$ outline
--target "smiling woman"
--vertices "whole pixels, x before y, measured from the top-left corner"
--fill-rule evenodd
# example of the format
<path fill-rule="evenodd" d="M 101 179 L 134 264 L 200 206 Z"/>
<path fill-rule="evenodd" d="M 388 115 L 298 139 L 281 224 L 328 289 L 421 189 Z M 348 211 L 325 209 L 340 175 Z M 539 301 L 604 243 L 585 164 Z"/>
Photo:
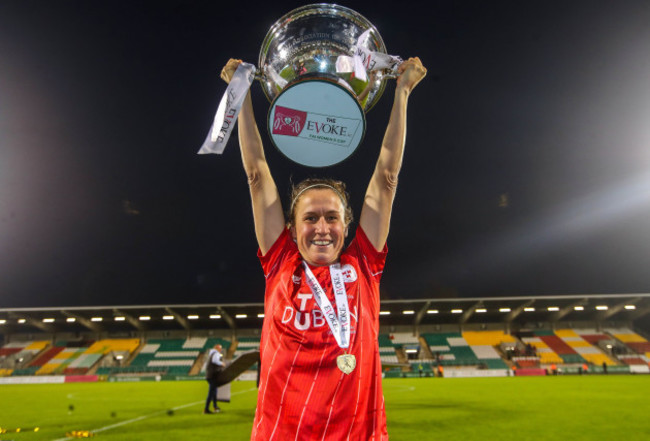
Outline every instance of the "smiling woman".
<path fill-rule="evenodd" d="M 239 118 L 239 137 L 243 163 L 249 182 L 260 261 L 266 278 L 265 308 L 260 351 L 261 360 L 258 402 L 251 440 L 304 440 L 323 439 L 388 440 L 378 345 L 379 284 L 384 267 L 390 216 L 405 144 L 407 101 L 412 90 L 427 73 L 418 58 L 405 61 L 400 67 L 393 107 L 377 164 L 366 193 L 357 231 L 349 246 L 343 249 L 352 215 L 344 183 L 326 179 L 311 179 L 298 184 L 294 189 L 286 223 L 275 182 L 266 161 L 261 138 L 255 122 L 250 94 L 245 99 Z M 231 59 L 222 72 L 222 78 L 229 82 L 241 61 Z"/>

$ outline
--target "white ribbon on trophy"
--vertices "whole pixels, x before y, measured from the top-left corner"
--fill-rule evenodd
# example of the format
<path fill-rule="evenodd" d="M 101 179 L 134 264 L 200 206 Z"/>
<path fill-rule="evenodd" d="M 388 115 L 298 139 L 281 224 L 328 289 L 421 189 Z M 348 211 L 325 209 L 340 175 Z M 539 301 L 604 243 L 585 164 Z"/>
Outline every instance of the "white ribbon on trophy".
<path fill-rule="evenodd" d="M 365 40 L 370 36 L 371 29 L 368 29 L 360 35 L 355 46 L 351 47 L 354 51 L 353 57 L 345 56 L 338 56 L 336 64 L 337 72 L 354 72 L 355 77 L 362 81 L 367 81 L 367 71 L 389 70 L 391 74 L 396 75 L 398 66 L 404 61 L 400 57 L 377 52 L 369 51 L 364 45 Z"/>
<path fill-rule="evenodd" d="M 264 70 L 267 75 L 282 89 L 288 84 L 288 81 L 279 75 L 275 69 L 269 65 L 267 65 Z"/>
<path fill-rule="evenodd" d="M 221 154 L 223 151 L 233 130 L 244 100 L 255 77 L 256 67 L 249 63 L 241 63 L 235 72 L 221 100 L 215 115 L 213 124 L 198 154 L 207 154 L 212 153 Z"/>
<path fill-rule="evenodd" d="M 211 153 L 222 154 L 224 150 L 236 122 L 245 97 L 249 90 L 255 78 L 256 68 L 253 64 L 242 62 L 238 67 L 233 76 L 220 102 L 219 106 L 215 115 L 213 124 L 198 154 L 209 154 Z M 283 88 L 287 84 L 287 80 L 281 77 L 272 67 L 266 65 L 265 72 L 276 84 Z"/>

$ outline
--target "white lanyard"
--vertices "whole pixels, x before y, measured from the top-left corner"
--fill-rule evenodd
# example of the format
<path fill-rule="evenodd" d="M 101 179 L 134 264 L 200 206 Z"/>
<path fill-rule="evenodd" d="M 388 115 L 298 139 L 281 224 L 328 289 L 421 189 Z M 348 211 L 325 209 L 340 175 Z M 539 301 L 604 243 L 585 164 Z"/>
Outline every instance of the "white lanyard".
<path fill-rule="evenodd" d="M 314 296 L 316 302 L 323 314 L 334 336 L 339 347 L 348 349 L 350 341 L 350 316 L 348 308 L 348 300 L 342 273 L 339 262 L 329 266 L 338 314 L 334 309 L 325 292 L 312 272 L 307 263 L 303 261 L 303 265 L 305 269 L 306 280 Z"/>

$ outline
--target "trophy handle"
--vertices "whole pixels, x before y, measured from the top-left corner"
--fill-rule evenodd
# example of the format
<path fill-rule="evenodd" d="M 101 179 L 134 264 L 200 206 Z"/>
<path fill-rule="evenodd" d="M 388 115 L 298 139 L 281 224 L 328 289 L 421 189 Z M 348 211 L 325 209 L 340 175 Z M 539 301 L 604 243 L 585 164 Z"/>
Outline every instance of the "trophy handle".
<path fill-rule="evenodd" d="M 397 79 L 399 75 L 397 72 L 398 72 L 399 67 L 404 61 L 399 57 L 394 57 L 397 59 L 397 63 L 389 67 L 382 70 L 383 76 L 382 74 L 382 79 Z"/>
<path fill-rule="evenodd" d="M 397 79 L 399 75 L 397 72 L 398 67 L 402 64 L 401 61 L 400 63 L 396 65 L 392 68 L 386 68 L 378 71 L 381 75 L 380 79 L 382 80 L 380 81 L 387 80 Z"/>

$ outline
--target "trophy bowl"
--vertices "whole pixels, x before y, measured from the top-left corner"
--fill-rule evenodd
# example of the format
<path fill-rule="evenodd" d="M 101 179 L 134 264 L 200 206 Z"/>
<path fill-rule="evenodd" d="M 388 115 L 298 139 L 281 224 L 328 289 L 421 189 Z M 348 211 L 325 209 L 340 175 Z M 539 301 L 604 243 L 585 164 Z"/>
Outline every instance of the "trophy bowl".
<path fill-rule="evenodd" d="M 369 37 L 362 43 L 365 48 L 372 52 L 386 53 L 385 45 L 376 27 L 360 14 L 348 8 L 333 4 L 313 4 L 298 8 L 284 15 L 272 25 L 263 42 L 259 57 L 258 66 L 263 74 L 262 83 L 263 89 L 269 101 L 273 101 L 285 87 L 283 82 L 290 83 L 306 75 L 330 77 L 335 77 L 343 81 L 358 98 L 369 87 L 367 93 L 360 104 L 364 111 L 370 110 L 383 93 L 385 83 L 382 72 L 377 73 L 372 83 L 355 78 L 352 72 L 337 73 L 336 64 L 338 57 L 342 55 L 351 56 L 358 39 L 363 32 L 370 30 Z M 277 73 L 283 81 L 274 75 L 269 75 L 269 72 Z"/>
<path fill-rule="evenodd" d="M 363 60 L 363 67 L 367 75 L 356 76 L 354 70 L 337 68 L 337 61 L 340 57 L 351 58 L 360 45 L 368 52 L 386 54 L 385 45 L 377 29 L 362 15 L 348 8 L 332 4 L 313 4 L 298 8 L 284 15 L 270 29 L 263 42 L 259 57 L 259 77 L 265 94 L 272 104 L 268 116 L 268 129 L 273 144 L 287 157 L 297 163 L 311 167 L 324 167 L 336 164 L 348 158 L 360 144 L 365 133 L 365 112 L 372 108 L 383 92 L 387 75 L 381 70 L 371 71 L 370 60 Z M 359 42 L 359 37 L 365 32 L 366 36 Z"/>

